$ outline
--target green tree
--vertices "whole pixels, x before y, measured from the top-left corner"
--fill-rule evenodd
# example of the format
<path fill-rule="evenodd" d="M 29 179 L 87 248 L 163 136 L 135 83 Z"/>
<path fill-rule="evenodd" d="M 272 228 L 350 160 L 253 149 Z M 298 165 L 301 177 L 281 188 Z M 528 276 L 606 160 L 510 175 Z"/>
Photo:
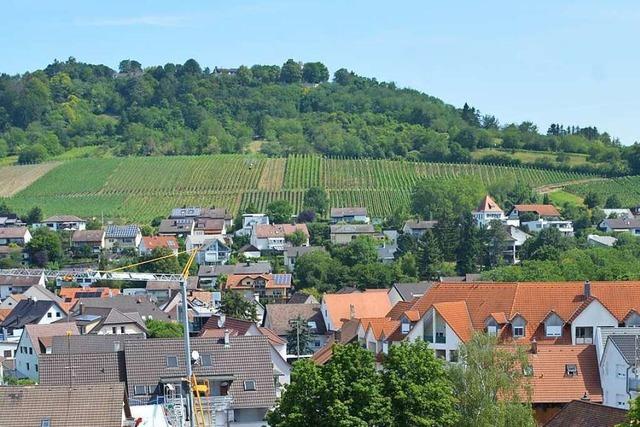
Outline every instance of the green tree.
<path fill-rule="evenodd" d="M 330 283 L 332 275 L 339 266 L 339 262 L 333 259 L 328 252 L 319 250 L 306 253 L 299 257 L 296 261 L 294 269 L 294 276 L 296 280 L 298 288 L 307 288 L 326 289 Z"/>
<path fill-rule="evenodd" d="M 27 214 L 24 218 L 23 221 L 29 225 L 30 225 L 41 222 L 43 218 L 42 210 L 38 207 L 37 206 L 30 209 Z"/>
<path fill-rule="evenodd" d="M 292 233 L 287 235 L 285 235 L 285 241 L 289 242 L 294 246 L 300 246 L 304 245 L 307 241 L 307 235 L 301 230 L 297 230 Z"/>
<path fill-rule="evenodd" d="M 454 395 L 453 386 L 447 374 L 443 361 L 435 357 L 434 352 L 426 342 L 419 340 L 410 344 L 405 342 L 390 347 L 388 355 L 383 362 L 383 368 L 384 394 L 390 398 L 393 418 L 393 426 L 403 427 L 434 426 L 456 426 L 459 418 L 456 407 L 457 401 Z"/>
<path fill-rule="evenodd" d="M 170 322 L 152 319 L 148 319 L 145 323 L 148 333 L 148 338 L 178 338 L 183 336 L 184 330 L 183 325 L 179 323 L 175 322 Z"/>
<path fill-rule="evenodd" d="M 256 308 L 254 303 L 244 298 L 240 293 L 232 291 L 225 291 L 222 296 L 220 310 L 221 312 L 230 317 L 246 320 L 257 321 L 257 315 Z"/>
<path fill-rule="evenodd" d="M 321 83 L 326 82 L 329 78 L 329 73 L 327 67 L 323 63 L 319 62 L 308 62 L 303 65 L 302 72 L 302 78 L 304 82 L 309 83 Z"/>
<path fill-rule="evenodd" d="M 498 221 L 492 221 L 489 227 L 480 230 L 480 237 L 483 250 L 482 251 L 482 264 L 487 269 L 494 268 L 504 263 L 504 252 L 506 248 L 506 243 L 510 237 L 504 226 Z"/>
<path fill-rule="evenodd" d="M 46 227 L 38 227 L 32 234 L 32 239 L 26 244 L 26 250 L 32 263 L 40 267 L 44 267 L 50 263 L 59 263 L 62 259 L 63 253 L 61 240 L 59 235 L 55 232 Z"/>
<path fill-rule="evenodd" d="M 632 400 L 630 404 L 630 408 L 627 414 L 627 420 L 625 423 L 619 424 L 615 427 L 637 427 L 640 423 L 640 397 L 636 397 L 636 398 Z"/>
<path fill-rule="evenodd" d="M 428 230 L 418 239 L 417 246 L 418 267 L 420 274 L 420 279 L 429 280 L 437 279 L 439 276 L 443 260 L 443 256 L 437 238 L 431 230 Z"/>
<path fill-rule="evenodd" d="M 328 203 L 328 197 L 325 190 L 321 187 L 316 186 L 308 189 L 305 193 L 303 203 L 303 207 L 306 209 L 312 209 L 319 214 L 323 215 L 326 211 Z"/>
<path fill-rule="evenodd" d="M 164 247 L 155 247 L 149 255 L 145 256 L 139 258 L 139 263 L 156 259 L 158 260 L 137 266 L 141 272 L 179 273 L 183 270 L 182 269 L 178 260 L 178 257 L 174 255 L 171 249 Z"/>
<path fill-rule="evenodd" d="M 284 200 L 277 200 L 272 202 L 267 206 L 266 211 L 271 223 L 278 224 L 289 223 L 291 219 L 293 212 L 293 207 L 288 201 Z"/>
<path fill-rule="evenodd" d="M 294 61 L 293 59 L 290 59 L 285 62 L 281 68 L 280 75 L 280 81 L 284 83 L 299 83 L 302 79 L 302 69 L 299 63 Z"/>
<path fill-rule="evenodd" d="M 459 243 L 456 252 L 456 271 L 461 275 L 477 272 L 478 259 L 481 252 L 481 245 L 478 234 L 479 232 L 474 223 L 472 215 L 470 213 L 466 213 L 462 219 L 460 232 Z"/>
<path fill-rule="evenodd" d="M 352 267 L 358 264 L 367 264 L 377 262 L 378 256 L 377 250 L 378 246 L 378 242 L 370 236 L 360 236 L 347 244 L 347 245 L 335 247 L 332 254 L 343 264 L 347 266 Z"/>
<path fill-rule="evenodd" d="M 450 369 L 456 395 L 458 399 L 458 412 L 461 417 L 457 425 L 463 427 L 532 427 L 536 425 L 528 396 L 530 392 L 528 382 L 524 373 L 529 364 L 523 347 L 508 349 L 498 347 L 496 338 L 485 334 L 477 334 L 460 348 L 460 356 L 464 363 L 452 365 Z"/>
<path fill-rule="evenodd" d="M 623 206 L 622 202 L 617 194 L 610 194 L 612 195 L 608 196 L 605 202 L 604 208 L 609 209 L 615 209 L 620 208 Z"/>
<path fill-rule="evenodd" d="M 601 199 L 598 193 L 592 192 L 588 192 L 584 198 L 584 205 L 591 209 L 601 204 Z"/>
<path fill-rule="evenodd" d="M 37 144 L 32 146 L 23 148 L 20 152 L 18 159 L 18 164 L 30 164 L 39 163 L 47 159 L 48 153 L 45 147 L 41 144 Z"/>
<path fill-rule="evenodd" d="M 296 354 L 297 356 L 309 354 L 313 353 L 312 345 L 312 339 L 308 325 L 307 320 L 299 316 L 290 321 L 290 328 L 287 334 L 287 350 L 289 354 Z"/>

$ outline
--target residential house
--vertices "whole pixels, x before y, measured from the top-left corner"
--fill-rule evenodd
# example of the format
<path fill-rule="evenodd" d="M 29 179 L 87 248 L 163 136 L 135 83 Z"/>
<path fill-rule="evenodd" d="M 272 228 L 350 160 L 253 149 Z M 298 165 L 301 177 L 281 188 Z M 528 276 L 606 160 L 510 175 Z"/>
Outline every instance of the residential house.
<path fill-rule="evenodd" d="M 138 312 L 123 312 L 115 308 L 91 307 L 86 307 L 80 301 L 78 311 L 68 317 L 68 321 L 73 321 L 77 326 L 81 334 L 113 335 L 136 334 L 146 335 L 148 332 L 144 321 Z"/>
<path fill-rule="evenodd" d="M 404 234 L 407 234 L 417 238 L 421 237 L 427 230 L 431 230 L 437 225 L 438 221 L 434 220 L 428 221 L 424 220 L 411 219 L 406 221 L 404 225 L 402 230 Z"/>
<path fill-rule="evenodd" d="M 640 395 L 640 373 L 638 369 L 640 354 L 640 328 L 625 328 L 635 330 L 633 334 L 618 334 L 614 333 L 608 336 L 600 363 L 600 372 L 604 397 L 603 405 L 624 409 L 629 409 L 631 401 Z"/>
<path fill-rule="evenodd" d="M 422 281 L 415 283 L 395 283 L 388 292 L 388 297 L 392 306 L 394 306 L 400 301 L 411 301 L 416 298 L 423 296 L 428 291 L 432 284 L 430 281 Z"/>
<path fill-rule="evenodd" d="M 109 225 L 106 230 L 105 235 L 105 248 L 111 252 L 118 253 L 125 249 L 137 250 L 142 239 L 140 227 L 136 225 Z"/>
<path fill-rule="evenodd" d="M 637 236 L 640 236 L 640 219 L 634 219 L 623 218 L 619 219 L 606 219 L 602 221 L 599 225 L 600 229 L 606 232 L 611 232 L 618 233 L 625 232 L 630 233 Z"/>
<path fill-rule="evenodd" d="M 191 207 L 186 207 L 182 208 L 173 208 L 169 218 L 174 219 L 186 219 L 190 218 L 196 220 L 203 219 L 224 220 L 224 228 L 230 228 L 232 225 L 233 218 L 230 212 L 224 208 L 213 208 Z"/>
<path fill-rule="evenodd" d="M 361 346 L 376 354 L 377 361 L 381 361 L 381 355 L 388 353 L 391 342 L 400 341 L 405 336 L 407 332 L 403 335 L 401 331 L 401 322 L 397 319 L 393 319 L 389 317 L 383 317 L 379 318 L 360 318 L 358 329 L 358 340 Z"/>
<path fill-rule="evenodd" d="M 159 248 L 164 248 L 170 250 L 173 254 L 177 256 L 179 251 L 179 245 L 177 239 L 173 236 L 142 236 L 140 243 L 139 250 L 140 255 L 150 255 L 154 249 Z"/>
<path fill-rule="evenodd" d="M 15 227 L 22 227 L 26 225 L 16 214 L 10 213 L 11 214 L 7 214 L 0 216 L 0 228 Z"/>
<path fill-rule="evenodd" d="M 203 326 L 211 317 L 215 313 L 219 311 L 220 299 L 216 292 L 205 292 L 188 289 L 187 304 L 187 315 L 190 333 L 196 333 L 200 332 Z M 182 294 L 174 290 L 168 300 L 159 307 L 173 319 L 182 319 Z M 202 298 L 204 293 L 209 298 Z"/>
<path fill-rule="evenodd" d="M 80 314 L 81 306 L 86 310 L 93 308 L 114 308 L 123 313 L 139 313 L 143 321 L 152 319 L 168 321 L 173 319 L 165 313 L 151 301 L 148 297 L 128 295 L 114 295 L 113 297 L 107 298 L 94 297 L 88 298 L 80 298 L 71 309 L 73 315 Z"/>
<path fill-rule="evenodd" d="M 52 347 L 52 338 L 56 336 L 79 335 L 79 331 L 74 323 L 55 323 L 53 324 L 29 324 L 25 325 L 18 345 L 18 349 L 15 356 L 16 362 L 16 369 L 20 378 L 28 378 L 35 381 L 39 380 L 40 355 L 51 353 Z"/>
<path fill-rule="evenodd" d="M 291 274 L 274 274 L 270 273 L 256 275 L 236 274 L 227 276 L 226 282 L 222 289 L 226 291 L 231 291 L 240 292 L 247 297 L 257 295 L 261 301 L 278 302 L 286 302 L 292 285 L 292 278 Z"/>
<path fill-rule="evenodd" d="M 154 298 L 161 304 L 169 300 L 172 294 L 180 293 L 182 287 L 180 281 L 161 281 L 151 280 L 146 282 L 146 294 Z M 188 291 L 192 291 L 197 289 L 197 280 L 187 280 L 186 286 Z"/>
<path fill-rule="evenodd" d="M 56 215 L 48 218 L 37 224 L 34 224 L 34 227 L 47 227 L 55 231 L 59 231 L 63 230 L 65 231 L 86 230 L 86 221 L 76 216 L 70 215 Z"/>
<path fill-rule="evenodd" d="M 238 72 L 238 68 L 223 68 L 215 66 L 213 72 L 212 70 L 212 74 L 215 76 L 235 76 Z"/>
<path fill-rule="evenodd" d="M 58 292 L 61 299 L 63 308 L 68 311 L 74 306 L 78 299 L 85 298 L 109 298 L 115 295 L 120 295 L 120 290 L 116 288 L 98 287 L 70 287 L 65 286 L 60 288 Z"/>
<path fill-rule="evenodd" d="M 284 252 L 284 267 L 289 271 L 294 271 L 296 261 L 299 257 L 311 252 L 318 251 L 325 251 L 324 247 L 320 246 L 294 246 L 290 247 L 287 247 Z"/>
<path fill-rule="evenodd" d="M 125 341 L 146 339 L 145 335 L 141 334 L 116 335 L 112 334 L 106 335 L 100 335 L 94 334 L 84 335 L 61 336 L 54 336 L 52 340 L 51 354 L 60 355 L 94 354 L 99 353 L 124 352 L 124 347 Z"/>
<path fill-rule="evenodd" d="M 392 307 L 386 290 L 382 289 L 370 289 L 363 292 L 324 294 L 321 304 L 321 311 L 327 330 L 331 332 L 340 330 L 344 322 L 351 319 L 382 317 L 386 315 Z"/>
<path fill-rule="evenodd" d="M 66 313 L 59 303 L 54 301 L 44 300 L 36 301 L 32 299 L 23 299 L 15 306 L 11 312 L 0 325 L 1 328 L 6 328 L 10 334 L 13 330 L 22 329 L 27 325 L 32 324 L 49 324 L 57 321 L 63 319 Z"/>
<path fill-rule="evenodd" d="M 257 326 L 255 322 L 229 317 L 221 313 L 221 314 L 211 316 L 203 326 L 198 336 L 205 338 L 212 338 L 223 339 L 227 332 L 230 337 L 239 336 L 266 336 L 271 346 L 270 353 L 274 371 L 277 375 L 280 387 L 290 383 L 291 366 L 287 362 L 287 340 L 278 336 L 271 328 Z M 279 394 L 279 389 L 275 391 Z"/>
<path fill-rule="evenodd" d="M 393 263 L 395 260 L 395 253 L 398 248 L 397 240 L 398 236 L 398 232 L 395 230 L 383 230 L 382 234 L 382 238 L 380 240 L 380 245 L 377 249 L 378 260 L 384 263 Z"/>
<path fill-rule="evenodd" d="M 199 381 L 208 381 L 210 397 L 202 398 L 206 407 L 212 407 L 212 418 L 232 426 L 262 426 L 267 412 L 274 406 L 276 399 L 276 390 L 269 341 L 265 336 L 230 336 L 226 333 L 222 340 L 215 338 L 191 338 L 191 348 L 198 356 L 197 363 L 193 364 L 193 373 Z M 165 386 L 171 384 L 178 396 L 182 396 L 182 378 L 184 377 L 185 363 L 192 363 L 184 359 L 184 347 L 182 339 L 154 339 L 125 341 L 125 353 L 128 393 L 129 397 L 143 403 L 155 401 L 157 397 L 163 395 Z"/>
<path fill-rule="evenodd" d="M 319 304 L 319 301 L 312 295 L 308 293 L 300 291 L 296 291 L 298 292 L 293 293 L 287 303 L 290 304 Z"/>
<path fill-rule="evenodd" d="M 77 230 L 73 232 L 71 240 L 72 247 L 76 249 L 87 248 L 93 253 L 100 253 L 105 246 L 105 230 Z"/>
<path fill-rule="evenodd" d="M 165 219 L 161 221 L 157 231 L 160 236 L 174 236 L 183 238 L 187 236 L 192 235 L 194 230 L 195 224 L 195 220 L 192 218 L 180 218 L 176 219 Z"/>
<path fill-rule="evenodd" d="M 560 411 L 544 424 L 544 427 L 584 427 L 588 426 L 609 427 L 615 427 L 622 424 L 627 421 L 627 411 L 617 408 L 613 408 L 587 400 L 579 399 L 581 400 L 574 400 L 566 404 Z"/>
<path fill-rule="evenodd" d="M 61 303 L 63 302 L 62 298 L 50 291 L 44 286 L 32 286 L 25 289 L 22 295 L 26 298 L 36 301 L 40 300 L 53 301 L 64 307 Z"/>
<path fill-rule="evenodd" d="M 242 214 L 242 228 L 235 231 L 235 236 L 247 236 L 251 234 L 254 226 L 259 225 L 269 225 L 269 217 L 265 214 Z"/>
<path fill-rule="evenodd" d="M 527 354 L 529 365 L 524 371 L 525 375 L 525 382 L 529 384 L 531 392 L 531 401 L 534 412 L 534 416 L 539 425 L 548 421 L 558 414 L 566 405 L 575 400 L 586 399 L 595 403 L 602 403 L 603 399 L 595 347 L 591 345 L 538 345 L 534 342 Z"/>
<path fill-rule="evenodd" d="M 0 362 L 2 359 L 7 360 L 13 360 L 18 350 L 18 343 L 22 335 L 23 329 L 15 329 L 10 333 L 5 329 L 0 329 Z M 11 367 L 12 373 L 17 374 L 15 371 L 15 362 L 13 367 Z M 0 324 L 4 319 L 0 315 Z M 3 313 L 4 316 L 8 315 L 8 313 Z M 0 310 L 1 312 L 6 310 Z"/>
<path fill-rule="evenodd" d="M 602 210 L 606 218 L 629 219 L 634 219 L 634 215 L 630 209 L 624 208 L 604 208 Z"/>
<path fill-rule="evenodd" d="M 125 385 L 121 383 L 105 383 L 103 384 L 82 385 L 70 384 L 58 385 L 14 386 L 0 387 L 0 422 L 5 426 L 46 427 L 82 425 L 87 426 L 114 427 L 122 427 L 126 425 L 133 425 L 128 401 L 126 397 Z M 87 404 L 87 397 L 100 404 Z"/>
<path fill-rule="evenodd" d="M 231 245 L 225 243 L 223 239 L 217 238 L 209 238 L 199 247 L 196 256 L 196 262 L 200 265 L 218 265 L 225 264 L 229 261 L 232 252 Z"/>
<path fill-rule="evenodd" d="M 507 219 L 514 221 L 522 221 L 522 216 L 526 214 L 531 217 L 536 218 L 558 219 L 562 218 L 560 212 L 556 209 L 554 205 L 548 204 L 515 204 L 509 214 Z"/>
<path fill-rule="evenodd" d="M 320 304 L 288 304 L 266 304 L 266 315 L 264 321 L 264 326 L 270 329 L 278 336 L 286 341 L 288 334 L 294 329 L 293 322 L 299 318 L 304 321 L 310 336 L 310 346 L 313 353 L 323 347 L 331 335 L 327 331 L 322 314 Z M 296 354 L 296 348 L 287 348 L 288 354 Z"/>
<path fill-rule="evenodd" d="M 478 206 L 472 213 L 475 223 L 481 227 L 488 227 L 491 221 L 495 221 L 506 222 L 507 218 L 504 212 L 496 202 L 487 194 L 482 200 Z"/>
<path fill-rule="evenodd" d="M 255 274 L 253 275 L 267 274 L 272 272 L 272 267 L 270 262 L 262 262 L 250 263 L 246 263 L 227 265 L 214 265 L 210 266 L 204 265 L 200 265 L 198 272 L 198 284 L 200 288 L 216 289 L 217 285 L 217 281 L 220 276 L 227 276 L 235 274 Z"/>
<path fill-rule="evenodd" d="M 126 382 L 126 374 L 124 354 L 124 349 L 120 351 L 113 351 L 100 353 L 44 354 L 40 357 L 40 368 L 39 383 L 43 386 L 57 385 L 69 383 L 70 378 L 73 385 L 78 385 L 122 383 Z"/>
<path fill-rule="evenodd" d="M 347 244 L 359 237 L 366 236 L 375 238 L 379 237 L 379 235 L 371 224 L 335 224 L 330 226 L 330 239 L 333 244 Z"/>
<path fill-rule="evenodd" d="M 257 259 L 261 257 L 261 251 L 257 248 L 254 246 L 250 244 L 245 244 L 247 245 L 243 245 L 238 251 L 238 254 L 245 258 L 246 259 Z"/>
<path fill-rule="evenodd" d="M 204 235 L 211 236 L 222 235 L 226 234 L 227 230 L 225 219 L 223 219 L 198 218 L 195 222 L 194 230 L 193 235 Z"/>
<path fill-rule="evenodd" d="M 512 225 L 505 225 L 504 227 L 507 234 L 504 244 L 505 245 L 503 253 L 503 257 L 506 262 L 512 264 L 516 264 L 520 262 L 519 257 L 520 249 L 528 239 L 532 237 L 531 235 Z"/>
<path fill-rule="evenodd" d="M 251 235 L 251 244 L 259 250 L 276 251 L 284 251 L 287 245 L 286 241 L 286 237 L 298 231 L 302 232 L 306 238 L 306 240 L 302 246 L 309 246 L 309 233 L 306 224 L 256 224 Z"/>
<path fill-rule="evenodd" d="M 587 235 L 587 242 L 590 246 L 599 247 L 614 247 L 618 239 L 614 237 L 610 236 L 604 236 L 592 234 Z"/>
<path fill-rule="evenodd" d="M 533 221 L 521 222 L 521 226 L 526 227 L 527 230 L 532 233 L 538 233 L 544 229 L 548 229 L 553 228 L 558 229 L 560 233 L 564 236 L 571 237 L 574 233 L 573 225 L 572 221 L 568 220 L 554 219 L 547 219 L 542 217 L 538 219 Z"/>
<path fill-rule="evenodd" d="M 24 246 L 31 240 L 32 236 L 27 227 L 10 227 L 6 228 L 0 228 L 0 246 L 8 246 L 14 244 L 20 246 Z"/>
<path fill-rule="evenodd" d="M 332 224 L 343 223 L 360 223 L 367 224 L 371 221 L 367 213 L 367 209 L 363 207 L 345 207 L 343 208 L 330 208 L 330 220 Z"/>
<path fill-rule="evenodd" d="M 429 341 L 438 354 L 447 360 L 456 359 L 459 345 L 469 340 L 474 331 L 482 331 L 498 336 L 501 341 L 529 342 L 535 340 L 540 345 L 555 344 L 593 344 L 596 327 L 617 326 L 626 322 L 635 322 L 633 313 L 640 312 L 640 282 L 587 282 L 564 282 L 556 283 L 538 282 L 466 284 L 462 283 L 436 283 L 412 308 L 420 313 L 420 320 L 410 332 L 407 339 L 411 341 L 420 338 Z"/>
<path fill-rule="evenodd" d="M 10 294 L 1 302 L 0 303 L 0 310 L 7 310 L 7 308 L 10 312 L 17 304 L 20 300 L 28 298 L 22 294 Z"/>

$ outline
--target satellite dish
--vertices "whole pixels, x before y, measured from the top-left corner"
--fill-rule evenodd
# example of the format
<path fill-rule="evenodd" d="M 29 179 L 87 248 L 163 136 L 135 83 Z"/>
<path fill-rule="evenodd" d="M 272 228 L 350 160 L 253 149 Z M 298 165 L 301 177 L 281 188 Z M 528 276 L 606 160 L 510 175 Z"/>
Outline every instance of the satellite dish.
<path fill-rule="evenodd" d="M 193 362 L 197 362 L 200 358 L 199 352 L 197 350 L 193 350 L 195 351 L 192 351 L 191 356 Z"/>

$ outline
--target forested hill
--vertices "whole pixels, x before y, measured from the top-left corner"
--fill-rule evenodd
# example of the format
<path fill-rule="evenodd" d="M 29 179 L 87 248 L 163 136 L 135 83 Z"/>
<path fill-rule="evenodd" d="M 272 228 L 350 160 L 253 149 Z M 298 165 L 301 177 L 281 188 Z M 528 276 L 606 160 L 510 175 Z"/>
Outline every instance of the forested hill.
<path fill-rule="evenodd" d="M 508 154 L 520 149 L 551 152 L 558 156 L 552 161 L 540 159 L 540 166 L 569 167 L 567 152 L 588 154 L 582 169 L 593 168 L 605 173 L 640 173 L 640 147 L 622 148 L 618 141 L 592 127 L 582 129 L 570 126 L 553 125 L 543 134 L 530 122 L 501 125 L 494 116 L 486 115 L 467 105 L 459 109 L 418 91 L 398 88 L 393 84 L 359 76 L 344 69 L 336 70 L 331 81 L 328 69 L 319 62 L 302 64 L 289 60 L 281 66 L 257 65 L 232 70 L 203 68 L 192 58 L 183 64 L 145 67 L 133 60 L 122 61 L 118 71 L 102 65 L 84 64 L 71 58 L 65 62 L 55 62 L 42 70 L 16 76 L 0 75 L 0 156 L 17 155 L 20 163 L 37 163 L 76 147 L 97 145 L 114 155 L 161 155 L 260 152 L 272 156 L 315 153 L 330 156 L 380 158 L 456 162 L 471 162 L 473 153 L 490 147 L 506 150 L 472 158 L 478 161 L 499 163 L 518 162 Z"/>

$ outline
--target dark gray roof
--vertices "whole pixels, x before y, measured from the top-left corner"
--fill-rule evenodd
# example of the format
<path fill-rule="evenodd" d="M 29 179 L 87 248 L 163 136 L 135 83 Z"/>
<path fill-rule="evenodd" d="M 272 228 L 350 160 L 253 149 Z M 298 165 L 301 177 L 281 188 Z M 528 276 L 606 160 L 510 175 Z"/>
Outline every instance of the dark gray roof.
<path fill-rule="evenodd" d="M 342 208 L 330 208 L 330 216 L 333 217 L 356 216 L 367 216 L 367 209 L 363 207 L 346 207 Z"/>
<path fill-rule="evenodd" d="M 39 285 L 40 279 L 41 281 L 41 276 L 37 275 L 22 276 L 18 275 L 0 275 L 0 285 L 9 285 L 22 287 Z"/>
<path fill-rule="evenodd" d="M 325 251 L 324 247 L 320 246 L 296 246 L 294 247 L 288 247 L 284 252 L 284 256 L 291 257 L 298 257 L 307 253 L 318 251 Z"/>
<path fill-rule="evenodd" d="M 592 402 L 578 400 L 574 400 L 567 404 L 543 426 L 548 427 L 612 427 L 624 423 L 627 419 L 627 410 L 612 407 Z"/>
<path fill-rule="evenodd" d="M 400 295 L 403 301 L 411 301 L 415 297 L 421 296 L 425 294 L 430 288 L 432 286 L 432 282 L 426 281 L 414 283 L 397 283 L 392 286 L 397 290 Z"/>
<path fill-rule="evenodd" d="M 629 365 L 635 365 L 636 356 L 640 357 L 640 338 L 636 335 L 610 335 L 609 339 L 618 349 L 625 360 Z M 638 348 L 638 351 L 635 349 Z"/>
<path fill-rule="evenodd" d="M 371 224 L 336 224 L 330 226 L 330 234 L 356 234 L 360 233 L 365 234 L 370 234 L 375 233 L 375 227 Z"/>
<path fill-rule="evenodd" d="M 433 229 L 438 222 L 437 220 L 420 220 L 410 219 L 405 222 L 405 226 L 411 229 L 418 230 L 422 230 Z"/>
<path fill-rule="evenodd" d="M 78 426 L 122 427 L 122 421 L 124 394 L 124 383 L 109 384 L 104 384 L 64 386 L 14 386 L 0 387 L 0 426 L 42 427 L 42 420 L 49 418 L 51 427 L 60 426 Z"/>
<path fill-rule="evenodd" d="M 231 265 L 224 265 L 210 266 L 202 265 L 199 267 L 198 276 L 205 277 L 216 277 L 223 274 L 225 275 L 236 274 L 266 274 L 271 272 L 272 270 L 271 264 L 267 262 L 259 262 L 255 263 L 247 263 Z"/>
<path fill-rule="evenodd" d="M 114 308 L 123 313 L 139 313 L 145 321 L 150 316 L 156 320 L 170 320 L 169 316 L 161 310 L 152 302 L 147 297 L 141 296 L 118 295 L 108 298 L 83 298 L 76 303 L 73 308 L 74 312 L 79 312 L 79 304 L 82 303 L 86 309 L 92 307 L 101 308 Z"/>
<path fill-rule="evenodd" d="M 39 363 L 39 380 L 41 385 L 69 385 L 125 382 L 126 378 L 124 351 L 112 352 L 106 353 L 47 354 L 41 355 Z"/>
<path fill-rule="evenodd" d="M 267 304 L 265 308 L 266 310 L 265 325 L 274 331 L 278 335 L 282 336 L 287 335 L 291 327 L 289 322 L 299 316 L 309 322 L 315 322 L 316 328 L 310 330 L 311 333 L 321 335 L 326 333 L 326 328 L 320 308 L 320 304 L 289 304 Z"/>
<path fill-rule="evenodd" d="M 290 298 L 288 302 L 290 304 L 307 304 L 309 303 L 316 304 L 318 303 L 317 299 L 313 296 L 303 292 L 298 291 L 293 294 Z"/>
<path fill-rule="evenodd" d="M 110 238 L 134 238 L 141 233 L 139 225 L 109 225 L 105 232 L 105 237 Z"/>
<path fill-rule="evenodd" d="M 73 232 L 72 241 L 76 243 L 85 243 L 89 242 L 90 243 L 101 242 L 105 234 L 104 230 L 77 230 Z"/>
<path fill-rule="evenodd" d="M 194 218 L 183 218 L 181 219 L 168 219 L 162 220 L 159 226 L 158 231 L 159 233 L 170 234 L 174 233 L 177 234 L 188 232 L 190 232 L 194 224 Z"/>
<path fill-rule="evenodd" d="M 85 335 L 59 336 L 53 337 L 52 346 L 52 354 L 63 354 L 94 353 L 105 353 L 118 351 L 118 349 L 123 350 L 125 340 L 136 340 L 145 339 L 144 334 L 121 334 L 116 335 L 108 334 L 104 335 L 90 334 Z"/>
<path fill-rule="evenodd" d="M 621 218 L 617 219 L 606 219 L 602 222 L 610 228 L 615 229 L 633 229 L 640 228 L 640 219 L 634 219 Z"/>
<path fill-rule="evenodd" d="M 44 300 L 36 301 L 29 299 L 24 299 L 19 302 L 5 319 L 1 326 L 11 329 L 18 329 L 23 328 L 26 324 L 36 323 L 41 319 L 52 306 L 57 304 L 55 302 Z"/>
<path fill-rule="evenodd" d="M 276 397 L 269 341 L 266 336 L 238 336 L 230 338 L 230 345 L 226 348 L 220 339 L 212 338 L 191 338 L 191 349 L 198 351 L 201 356 L 210 355 L 212 362 L 211 366 L 194 365 L 194 374 L 201 379 L 217 376 L 233 376 L 229 392 L 233 399 L 233 408 L 269 408 L 274 405 Z M 185 364 L 183 339 L 148 339 L 148 340 L 125 341 L 125 352 L 127 379 L 130 396 L 134 395 L 134 385 L 148 386 L 155 388 L 162 379 L 173 382 L 185 375 Z M 178 368 L 166 368 L 166 356 L 176 356 L 178 361 Z M 255 380 L 256 391 L 244 391 L 244 380 Z"/>

